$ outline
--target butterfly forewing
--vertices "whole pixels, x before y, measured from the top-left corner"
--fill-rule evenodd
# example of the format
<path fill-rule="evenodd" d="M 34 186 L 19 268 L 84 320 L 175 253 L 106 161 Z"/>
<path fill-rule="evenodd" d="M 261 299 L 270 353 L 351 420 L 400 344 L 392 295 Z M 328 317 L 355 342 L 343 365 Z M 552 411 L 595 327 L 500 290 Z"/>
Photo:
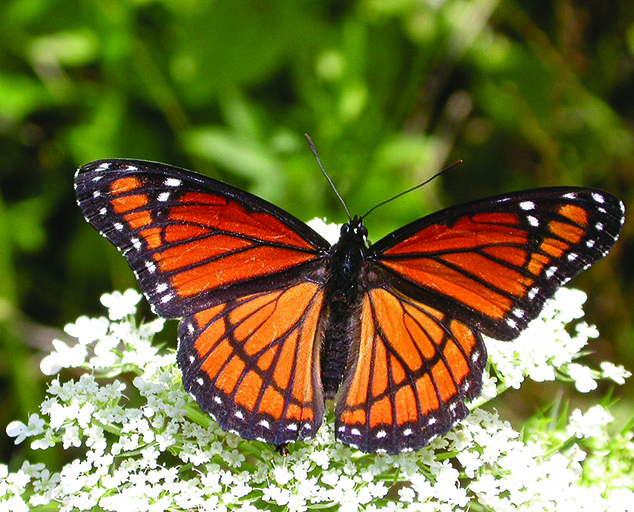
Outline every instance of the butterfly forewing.
<path fill-rule="evenodd" d="M 370 257 L 385 273 L 387 279 L 402 292 L 433 306 L 494 338 L 507 340 L 516 337 L 540 312 L 545 301 L 552 296 L 558 287 L 606 255 L 617 240 L 624 220 L 624 205 L 611 194 L 590 189 L 572 188 L 553 188 L 522 192 L 462 205 L 439 212 L 415 222 L 389 235 L 370 248 Z"/>
<path fill-rule="evenodd" d="M 249 293 L 279 287 L 280 281 L 288 285 L 301 282 L 316 270 L 329 246 L 325 240 L 303 223 L 282 210 L 250 194 L 220 182 L 173 167 L 155 163 L 130 160 L 109 160 L 90 163 L 80 168 L 75 179 L 78 202 L 89 222 L 124 254 L 135 273 L 148 300 L 159 314 L 169 317 L 180 317 Z"/>

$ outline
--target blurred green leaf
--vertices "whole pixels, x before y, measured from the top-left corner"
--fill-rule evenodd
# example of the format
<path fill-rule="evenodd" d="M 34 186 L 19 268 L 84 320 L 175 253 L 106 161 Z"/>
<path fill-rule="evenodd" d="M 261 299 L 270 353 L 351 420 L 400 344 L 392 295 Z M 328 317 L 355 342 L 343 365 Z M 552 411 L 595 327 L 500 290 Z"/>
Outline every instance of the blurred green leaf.
<path fill-rule="evenodd" d="M 33 38 L 29 52 L 31 61 L 37 66 L 80 66 L 89 64 L 98 56 L 98 46 L 99 42 L 96 35 L 93 31 L 86 29 L 79 29 L 72 31 L 65 31 Z"/>
<path fill-rule="evenodd" d="M 44 222 L 48 214 L 46 207 L 43 203 L 42 198 L 38 197 L 19 202 L 13 205 L 7 213 L 7 221 L 11 229 L 10 235 L 17 250 L 23 252 L 34 252 L 42 248 L 46 242 L 47 233 L 45 229 Z"/>
<path fill-rule="evenodd" d="M 11 73 L 4 73 L 0 72 L 0 122 L 4 123 L 9 122 L 13 123 L 21 121 L 33 113 L 47 107 L 52 106 L 53 101 L 50 95 L 40 82 L 29 76 L 23 74 Z"/>
<path fill-rule="evenodd" d="M 250 138 L 237 136 L 219 127 L 200 128 L 190 131 L 184 135 L 184 143 L 187 150 L 195 156 L 208 159 L 240 176 L 250 179 L 253 183 L 252 189 L 258 194 L 273 200 L 279 193 L 282 178 L 283 166 L 271 151 L 270 147 Z"/>

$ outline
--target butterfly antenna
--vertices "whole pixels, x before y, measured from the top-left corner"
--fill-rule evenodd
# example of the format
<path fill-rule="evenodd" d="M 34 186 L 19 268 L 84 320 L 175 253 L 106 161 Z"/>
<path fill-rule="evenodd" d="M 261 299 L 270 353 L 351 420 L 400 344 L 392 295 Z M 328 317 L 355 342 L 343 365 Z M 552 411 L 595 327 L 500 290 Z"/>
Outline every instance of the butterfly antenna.
<path fill-rule="evenodd" d="M 386 200 L 378 204 L 373 207 L 360 218 L 364 219 L 373 211 L 379 207 L 384 205 L 396 199 L 421 187 L 425 185 L 463 162 L 463 160 L 458 160 L 441 171 L 435 174 L 425 181 Z"/>
<path fill-rule="evenodd" d="M 329 183 L 331 187 L 343 206 L 347 215 L 350 221 L 352 218 L 346 204 L 341 196 L 337 190 L 334 184 L 324 169 L 321 163 L 317 152 L 312 140 L 308 134 L 304 134 L 314 155 L 323 174 Z"/>

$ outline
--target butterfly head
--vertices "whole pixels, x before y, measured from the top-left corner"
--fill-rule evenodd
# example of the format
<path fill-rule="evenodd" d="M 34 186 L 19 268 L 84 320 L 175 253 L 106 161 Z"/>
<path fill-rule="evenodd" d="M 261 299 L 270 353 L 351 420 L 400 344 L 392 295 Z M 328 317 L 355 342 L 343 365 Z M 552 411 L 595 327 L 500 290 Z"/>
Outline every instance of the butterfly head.
<path fill-rule="evenodd" d="M 367 229 L 364 225 L 361 217 L 356 216 L 342 226 L 340 232 L 340 239 L 353 237 L 355 238 L 359 238 L 366 242 L 368 233 Z"/>

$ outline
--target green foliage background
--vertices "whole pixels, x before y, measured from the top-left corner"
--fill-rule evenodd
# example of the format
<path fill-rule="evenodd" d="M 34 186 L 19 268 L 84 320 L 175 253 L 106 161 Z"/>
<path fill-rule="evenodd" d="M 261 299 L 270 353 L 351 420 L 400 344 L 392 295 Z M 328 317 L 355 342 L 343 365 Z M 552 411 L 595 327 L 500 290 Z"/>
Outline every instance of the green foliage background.
<path fill-rule="evenodd" d="M 594 186 L 617 193 L 633 211 L 634 168 L 634 2 L 498 0 L 372 0 L 346 1 L 288 0 L 6 0 L 0 6 L 0 428 L 37 410 L 45 383 L 38 366 L 53 337 L 64 337 L 61 327 L 81 314 L 101 314 L 100 293 L 135 286 L 134 276 L 116 250 L 85 223 L 75 202 L 72 184 L 74 169 L 93 159 L 115 157 L 150 159 L 190 168 L 248 189 L 306 220 L 319 216 L 343 223 L 344 212 L 321 175 L 302 135 L 310 132 L 324 164 L 352 211 L 361 214 L 380 201 L 421 182 L 456 159 L 465 163 L 429 185 L 373 213 L 367 221 L 373 241 L 401 225 L 444 206 L 512 190 L 564 184 Z M 597 360 L 608 359 L 634 369 L 634 324 L 632 320 L 634 228 L 626 222 L 624 235 L 610 257 L 572 283 L 590 293 L 587 312 L 603 335 L 591 345 Z M 24 456 L 37 460 L 24 446 L 15 451 L 4 434 L 0 438 L 1 459 L 15 467 Z M 524 395 L 513 406 L 531 411 L 553 397 Z M 632 387 L 621 405 L 623 416 L 632 415 Z M 535 393 L 554 391 L 544 384 Z"/>

